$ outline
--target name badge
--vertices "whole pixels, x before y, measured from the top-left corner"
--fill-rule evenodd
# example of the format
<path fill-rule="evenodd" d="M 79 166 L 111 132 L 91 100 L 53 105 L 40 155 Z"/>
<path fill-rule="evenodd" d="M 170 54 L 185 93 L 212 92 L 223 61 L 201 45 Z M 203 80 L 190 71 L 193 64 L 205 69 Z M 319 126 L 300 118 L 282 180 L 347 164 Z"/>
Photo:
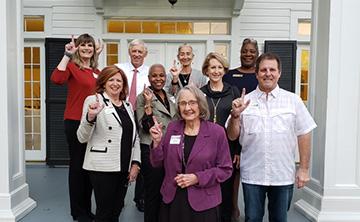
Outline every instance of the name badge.
<path fill-rule="evenodd" d="M 104 109 L 105 113 L 105 114 L 109 114 L 113 113 L 115 109 L 113 108 L 106 108 Z"/>
<path fill-rule="evenodd" d="M 241 74 L 233 74 L 233 78 L 234 77 L 240 78 L 244 76 Z"/>
<path fill-rule="evenodd" d="M 98 78 L 98 74 L 94 73 L 93 72 L 93 77 L 97 79 Z"/>
<path fill-rule="evenodd" d="M 180 144 L 181 139 L 181 135 L 172 135 L 170 139 L 170 144 Z"/>

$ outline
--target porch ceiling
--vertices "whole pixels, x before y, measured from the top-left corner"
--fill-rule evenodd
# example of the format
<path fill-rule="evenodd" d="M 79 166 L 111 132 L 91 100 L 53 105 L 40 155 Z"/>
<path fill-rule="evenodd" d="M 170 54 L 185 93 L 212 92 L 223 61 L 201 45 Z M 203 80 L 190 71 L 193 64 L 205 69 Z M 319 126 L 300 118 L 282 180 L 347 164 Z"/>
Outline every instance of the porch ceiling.
<path fill-rule="evenodd" d="M 177 0 L 177 3 L 172 7 L 168 0 L 93 0 L 97 11 L 100 14 L 111 17 L 115 16 L 124 17 L 129 16 L 133 17 L 137 12 L 139 17 L 151 17 L 155 16 L 160 17 L 172 17 L 176 16 L 179 17 L 191 17 L 195 18 L 200 17 L 207 17 L 209 14 L 213 17 L 227 17 L 238 16 L 244 4 L 244 0 Z"/>

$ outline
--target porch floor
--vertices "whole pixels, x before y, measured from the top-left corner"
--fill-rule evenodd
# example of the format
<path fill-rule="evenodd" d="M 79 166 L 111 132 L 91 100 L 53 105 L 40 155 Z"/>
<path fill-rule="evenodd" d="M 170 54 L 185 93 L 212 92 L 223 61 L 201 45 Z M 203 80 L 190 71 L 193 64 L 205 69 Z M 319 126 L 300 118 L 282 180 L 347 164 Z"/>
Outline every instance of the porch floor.
<path fill-rule="evenodd" d="M 63 167 L 49 168 L 48 166 L 42 165 L 27 165 L 26 168 L 27 182 L 29 185 L 30 193 L 30 197 L 34 199 L 37 203 L 37 207 L 30 213 L 20 220 L 20 222 L 71 222 L 72 220 L 70 215 L 67 178 L 68 172 L 68 167 Z M 125 205 L 120 217 L 120 221 L 143 222 L 143 214 L 136 210 L 135 204 L 132 200 L 133 197 L 134 183 L 129 188 L 126 198 Z M 288 222 L 311 222 L 295 210 L 292 206 L 288 214 Z M 239 205 L 242 213 L 244 212 L 243 207 L 242 195 L 239 195 Z M 297 191 L 295 189 L 293 201 L 299 200 L 298 199 Z M 265 214 L 264 222 L 268 221 Z M 241 218 L 241 222 L 243 222 L 245 218 Z M 93 212 L 95 212 L 95 207 L 93 207 Z"/>

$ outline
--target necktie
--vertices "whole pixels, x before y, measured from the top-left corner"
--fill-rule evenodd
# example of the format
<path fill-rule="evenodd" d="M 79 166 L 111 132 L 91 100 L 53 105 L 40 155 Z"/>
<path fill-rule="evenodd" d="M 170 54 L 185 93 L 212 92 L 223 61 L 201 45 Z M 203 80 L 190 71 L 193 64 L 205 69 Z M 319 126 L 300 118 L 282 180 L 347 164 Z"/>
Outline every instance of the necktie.
<path fill-rule="evenodd" d="M 131 103 L 134 110 L 136 109 L 136 95 L 137 97 L 136 90 L 136 86 L 137 74 L 138 70 L 136 69 L 133 70 L 133 75 L 132 82 L 129 95 L 129 102 Z"/>

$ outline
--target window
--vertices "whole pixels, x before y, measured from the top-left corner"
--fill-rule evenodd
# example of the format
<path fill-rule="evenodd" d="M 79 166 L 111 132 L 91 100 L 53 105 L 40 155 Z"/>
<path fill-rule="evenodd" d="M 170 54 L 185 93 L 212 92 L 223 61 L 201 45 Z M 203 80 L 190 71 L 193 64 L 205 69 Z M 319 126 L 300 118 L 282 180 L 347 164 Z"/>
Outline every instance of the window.
<path fill-rule="evenodd" d="M 41 123 L 40 119 L 41 115 L 40 84 L 40 47 L 25 47 L 24 50 L 24 102 L 25 124 L 25 150 L 41 150 Z"/>
<path fill-rule="evenodd" d="M 182 21 L 148 20 L 124 20 L 110 19 L 106 21 L 107 32 L 112 33 L 143 33 L 166 34 L 204 34 L 225 35 L 229 34 L 229 26 L 227 21 Z"/>
<path fill-rule="evenodd" d="M 211 25 L 211 34 L 228 34 L 228 27 L 226 22 L 212 22 Z"/>
<path fill-rule="evenodd" d="M 305 103 L 308 101 L 309 83 L 309 57 L 310 51 L 306 49 L 302 49 L 301 52 L 301 76 L 300 91 L 300 95 L 302 99 Z"/>
<path fill-rule="evenodd" d="M 229 49 L 229 44 L 227 43 L 215 43 L 214 48 L 215 46 L 215 52 L 217 52 L 223 56 L 224 58 L 228 60 L 229 58 L 229 53 L 228 55 Z"/>
<path fill-rule="evenodd" d="M 44 32 L 44 16 L 24 16 L 24 31 L 27 32 Z"/>
<path fill-rule="evenodd" d="M 119 50 L 118 43 L 107 43 L 106 46 L 106 62 L 107 66 L 112 65 L 118 63 L 118 54 Z"/>

